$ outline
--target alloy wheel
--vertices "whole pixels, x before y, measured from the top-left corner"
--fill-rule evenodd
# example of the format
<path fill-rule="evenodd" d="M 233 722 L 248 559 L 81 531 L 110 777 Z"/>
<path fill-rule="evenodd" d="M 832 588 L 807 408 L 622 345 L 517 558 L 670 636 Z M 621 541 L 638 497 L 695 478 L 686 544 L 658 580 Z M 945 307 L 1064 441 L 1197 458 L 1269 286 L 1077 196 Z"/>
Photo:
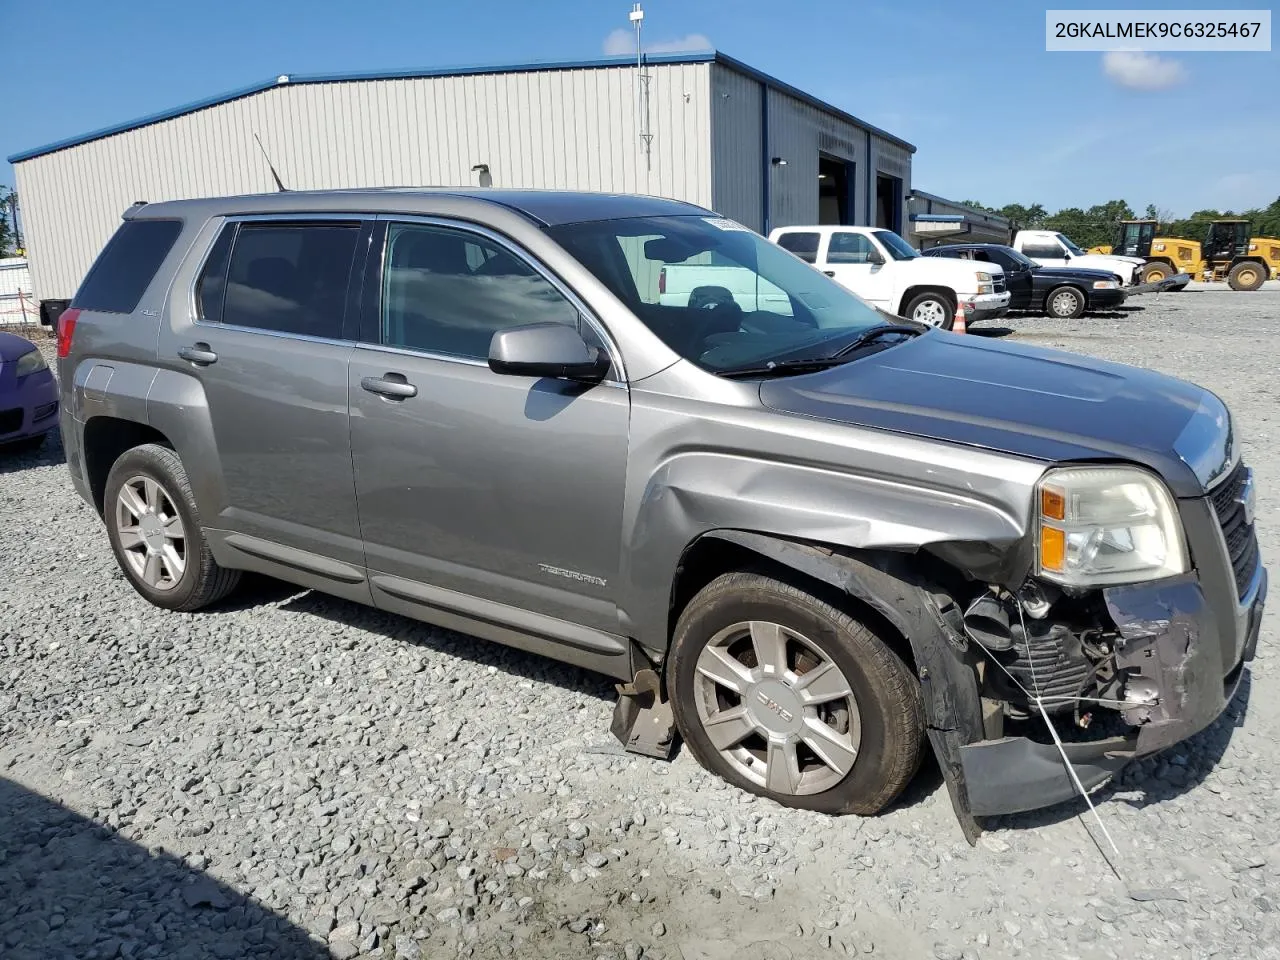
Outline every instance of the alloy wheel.
<path fill-rule="evenodd" d="M 942 304 L 935 300 L 926 300 L 915 307 L 912 316 L 913 320 L 935 327 L 941 326 L 946 321 L 946 313 Z"/>
<path fill-rule="evenodd" d="M 140 475 L 127 480 L 118 491 L 115 513 L 116 534 L 125 559 L 136 576 L 155 590 L 173 589 L 180 581 L 186 568 L 187 549 L 185 529 L 172 497 L 159 483 L 150 477 Z"/>
<path fill-rule="evenodd" d="M 1061 317 L 1070 317 L 1075 313 L 1078 308 L 1078 300 L 1077 295 L 1069 291 L 1065 291 L 1056 295 L 1053 299 L 1052 309 L 1055 314 Z"/>
<path fill-rule="evenodd" d="M 767 621 L 746 621 L 729 626 L 712 637 L 697 657 L 694 697 L 699 719 L 711 744 L 738 773 L 773 793 L 794 796 L 821 793 L 839 784 L 853 768 L 861 745 L 861 718 L 850 682 L 838 665 L 816 643 L 790 628 Z"/>

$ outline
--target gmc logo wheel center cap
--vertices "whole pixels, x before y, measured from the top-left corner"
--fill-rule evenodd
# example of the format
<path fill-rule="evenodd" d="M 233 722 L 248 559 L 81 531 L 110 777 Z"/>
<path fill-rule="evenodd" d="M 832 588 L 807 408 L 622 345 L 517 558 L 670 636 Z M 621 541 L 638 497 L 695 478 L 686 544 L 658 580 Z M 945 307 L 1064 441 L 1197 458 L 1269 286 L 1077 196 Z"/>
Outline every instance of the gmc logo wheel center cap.
<path fill-rule="evenodd" d="M 799 699 L 786 683 L 780 680 L 767 679 L 757 684 L 750 694 L 751 711 L 758 725 L 772 732 L 781 733 L 789 733 L 798 729 L 801 722 L 801 705 Z"/>

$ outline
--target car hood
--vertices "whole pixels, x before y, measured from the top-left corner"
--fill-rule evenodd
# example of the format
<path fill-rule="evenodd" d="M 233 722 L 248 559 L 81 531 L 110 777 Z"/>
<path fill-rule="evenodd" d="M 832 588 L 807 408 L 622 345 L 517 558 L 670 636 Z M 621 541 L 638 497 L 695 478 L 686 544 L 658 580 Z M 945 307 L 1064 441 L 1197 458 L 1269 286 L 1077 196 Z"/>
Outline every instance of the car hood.
<path fill-rule="evenodd" d="M 953 286 L 960 284 L 959 289 L 967 290 L 976 286 L 977 281 L 975 276 L 976 272 L 986 272 L 996 276 L 1003 274 L 1003 268 L 997 264 L 924 255 L 899 262 L 904 269 L 921 273 L 922 279 L 925 275 L 936 280 L 946 282 Z"/>
<path fill-rule="evenodd" d="M 20 336 L 0 331 L 0 362 L 12 361 L 36 348 L 32 342 Z"/>
<path fill-rule="evenodd" d="M 1092 268 L 1056 267 L 1042 267 L 1033 272 L 1039 276 L 1052 279 L 1089 281 L 1100 280 L 1113 280 L 1116 275 L 1115 271 Z"/>
<path fill-rule="evenodd" d="M 1088 254 L 1081 256 L 1073 256 L 1066 268 L 1085 269 L 1098 269 L 1116 273 L 1126 278 L 1132 275 L 1135 267 L 1145 262 L 1139 259 L 1110 255 L 1098 254 Z"/>
<path fill-rule="evenodd" d="M 1219 399 L 1198 386 L 1157 373 L 1062 352 L 941 332 L 932 332 L 839 366 L 812 374 L 762 381 L 760 402 L 777 411 L 971 445 L 1050 462 L 1073 461 L 1128 461 L 1142 464 L 1162 475 L 1176 496 L 1195 497 L 1230 464 L 1234 447 L 1229 415 Z"/>

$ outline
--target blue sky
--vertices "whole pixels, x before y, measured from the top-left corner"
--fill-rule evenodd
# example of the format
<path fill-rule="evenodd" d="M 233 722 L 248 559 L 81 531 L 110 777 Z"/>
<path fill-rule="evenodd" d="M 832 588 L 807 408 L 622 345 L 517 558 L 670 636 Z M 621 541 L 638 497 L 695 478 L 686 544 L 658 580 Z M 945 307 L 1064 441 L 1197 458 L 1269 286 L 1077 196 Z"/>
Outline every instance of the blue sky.
<path fill-rule="evenodd" d="M 891 3 L 835 0 L 647 0 L 645 37 L 655 47 L 716 47 L 917 144 L 913 185 L 954 199 L 1083 206 L 1121 196 L 1140 210 L 1149 202 L 1182 216 L 1202 207 L 1235 208 L 1266 205 L 1280 195 L 1280 124 L 1276 106 L 1280 64 L 1278 53 L 1160 53 L 1159 60 L 1106 62 L 1100 53 L 1045 53 L 1044 6 L 1019 0 L 899 0 Z M 0 156 L 279 75 L 593 57 L 609 49 L 611 32 L 626 27 L 630 0 L 361 0 L 221 0 L 217 4 L 165 0 L 9 0 L 4 5 L 6 94 L 0 107 Z M 1239 8 L 1247 3 L 1198 3 L 1199 7 Z M 0 180 L 12 184 L 12 169 L 3 165 Z M 1159 6 L 1128 0 L 1127 9 Z"/>

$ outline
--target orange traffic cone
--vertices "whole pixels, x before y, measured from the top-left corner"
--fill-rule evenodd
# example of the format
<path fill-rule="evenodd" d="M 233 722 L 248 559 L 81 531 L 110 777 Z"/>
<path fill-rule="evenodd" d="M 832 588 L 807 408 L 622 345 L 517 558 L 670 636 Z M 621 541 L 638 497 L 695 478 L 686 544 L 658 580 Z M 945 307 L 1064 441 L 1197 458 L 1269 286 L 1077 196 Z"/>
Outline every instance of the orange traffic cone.
<path fill-rule="evenodd" d="M 966 304 L 962 301 L 957 304 L 953 322 L 952 332 L 958 334 L 967 334 L 966 309 Z"/>

